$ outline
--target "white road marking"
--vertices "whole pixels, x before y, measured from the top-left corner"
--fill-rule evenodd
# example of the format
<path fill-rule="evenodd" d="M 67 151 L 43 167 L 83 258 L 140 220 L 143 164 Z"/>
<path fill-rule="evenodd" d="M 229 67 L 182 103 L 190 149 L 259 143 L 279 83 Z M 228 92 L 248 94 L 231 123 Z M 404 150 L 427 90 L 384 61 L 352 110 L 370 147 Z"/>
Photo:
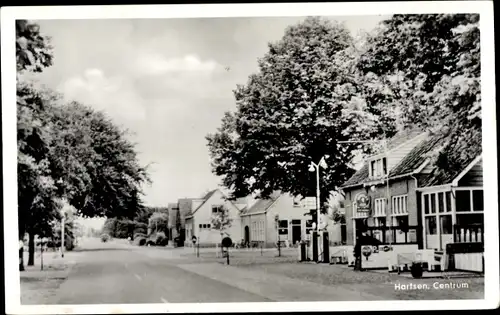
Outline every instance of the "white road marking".
<path fill-rule="evenodd" d="M 162 302 L 165 303 L 169 303 L 167 300 L 162 297 L 161 298 Z"/>
<path fill-rule="evenodd" d="M 139 280 L 143 280 L 142 279 L 139 275 L 135 274 L 134 273 L 135 277 Z"/>

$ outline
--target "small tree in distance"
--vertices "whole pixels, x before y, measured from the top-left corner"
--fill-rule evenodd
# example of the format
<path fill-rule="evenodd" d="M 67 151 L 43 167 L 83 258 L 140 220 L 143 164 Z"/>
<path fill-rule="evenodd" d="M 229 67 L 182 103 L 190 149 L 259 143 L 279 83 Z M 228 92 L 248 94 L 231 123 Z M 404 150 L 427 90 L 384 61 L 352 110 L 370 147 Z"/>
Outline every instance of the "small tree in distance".
<path fill-rule="evenodd" d="M 211 220 L 212 229 L 219 231 L 221 235 L 221 241 L 222 239 L 224 234 L 227 229 L 231 227 L 233 219 L 229 217 L 229 210 L 225 207 L 224 206 L 220 208 L 218 212 L 213 214 Z M 229 235 L 227 232 L 225 233 Z"/>

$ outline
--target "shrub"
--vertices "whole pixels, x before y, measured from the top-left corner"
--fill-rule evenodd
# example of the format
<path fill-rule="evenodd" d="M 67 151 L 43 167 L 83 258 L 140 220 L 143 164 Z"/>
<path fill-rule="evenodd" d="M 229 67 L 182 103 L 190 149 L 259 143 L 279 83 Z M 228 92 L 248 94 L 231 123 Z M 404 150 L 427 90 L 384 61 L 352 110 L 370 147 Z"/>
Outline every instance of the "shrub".
<path fill-rule="evenodd" d="M 139 246 L 144 246 L 146 243 L 146 238 L 144 237 L 138 236 L 140 237 L 138 237 L 134 239 L 134 243 Z"/>
<path fill-rule="evenodd" d="M 70 237 L 67 237 L 65 241 L 65 247 L 67 251 L 71 251 L 73 250 L 75 246 L 74 241 L 74 239 Z"/>
<path fill-rule="evenodd" d="M 147 228 L 148 228 L 147 224 L 139 222 L 135 222 L 134 228 L 133 230 L 133 234 L 141 233 L 146 234 L 147 232 Z"/>
<path fill-rule="evenodd" d="M 141 238 L 141 237 L 146 239 L 147 237 L 148 236 L 144 233 L 135 233 L 133 237 L 134 241 L 136 238 Z"/>
<path fill-rule="evenodd" d="M 164 232 L 157 232 L 155 238 L 155 242 L 157 246 L 166 246 L 168 243 L 168 239 L 165 234 Z"/>
<path fill-rule="evenodd" d="M 101 242 L 105 243 L 110 240 L 110 236 L 107 234 L 102 234 L 100 238 L 101 238 Z"/>
<path fill-rule="evenodd" d="M 155 245 L 155 241 L 151 239 L 148 239 L 146 243 L 147 246 L 154 246 Z"/>

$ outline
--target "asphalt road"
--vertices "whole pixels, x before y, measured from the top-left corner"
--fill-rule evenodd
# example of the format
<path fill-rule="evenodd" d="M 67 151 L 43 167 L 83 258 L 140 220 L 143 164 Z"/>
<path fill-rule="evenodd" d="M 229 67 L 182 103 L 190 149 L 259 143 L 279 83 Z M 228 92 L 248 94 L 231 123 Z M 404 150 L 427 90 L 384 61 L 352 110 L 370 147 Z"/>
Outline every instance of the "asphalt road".
<path fill-rule="evenodd" d="M 73 261 L 65 279 L 51 296 L 49 304 L 117 304 L 166 303 L 210 303 L 243 302 L 316 301 L 358 301 L 381 300 L 462 299 L 481 298 L 484 294 L 484 283 L 481 278 L 475 279 L 455 279 L 457 283 L 469 283 L 467 288 L 447 290 L 433 290 L 432 283 L 447 283 L 454 280 L 436 279 L 423 279 L 419 281 L 398 276 L 371 272 L 358 273 L 340 266 L 288 263 L 278 263 L 276 258 L 247 253 L 239 253 L 240 258 L 233 258 L 230 267 L 224 263 L 225 259 L 216 258 L 206 253 L 198 258 L 194 255 L 185 255 L 191 250 L 132 246 L 125 242 L 102 243 L 95 241 L 83 244 L 64 259 Z M 396 290 L 396 284 L 422 283 L 429 287 L 424 290 Z"/>
<path fill-rule="evenodd" d="M 62 283 L 56 295 L 56 304 L 95 304 L 180 303 L 215 302 L 261 302 L 270 301 L 265 298 L 189 271 L 178 267 L 177 264 L 186 262 L 167 255 L 151 255 L 157 249 L 138 249 L 122 247 L 124 248 L 91 248 L 78 253 L 77 263 L 71 270 L 66 281 Z"/>

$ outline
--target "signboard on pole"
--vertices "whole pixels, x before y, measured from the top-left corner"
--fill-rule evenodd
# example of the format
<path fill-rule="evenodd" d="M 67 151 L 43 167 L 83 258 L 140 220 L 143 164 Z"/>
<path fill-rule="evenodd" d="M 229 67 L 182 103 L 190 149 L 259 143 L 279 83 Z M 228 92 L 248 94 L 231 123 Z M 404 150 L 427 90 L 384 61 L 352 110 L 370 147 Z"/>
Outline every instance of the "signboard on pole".
<path fill-rule="evenodd" d="M 370 208 L 371 200 L 369 196 L 368 196 L 364 193 L 360 193 L 356 195 L 355 200 L 356 204 L 356 208 L 357 212 L 370 212 Z"/>

